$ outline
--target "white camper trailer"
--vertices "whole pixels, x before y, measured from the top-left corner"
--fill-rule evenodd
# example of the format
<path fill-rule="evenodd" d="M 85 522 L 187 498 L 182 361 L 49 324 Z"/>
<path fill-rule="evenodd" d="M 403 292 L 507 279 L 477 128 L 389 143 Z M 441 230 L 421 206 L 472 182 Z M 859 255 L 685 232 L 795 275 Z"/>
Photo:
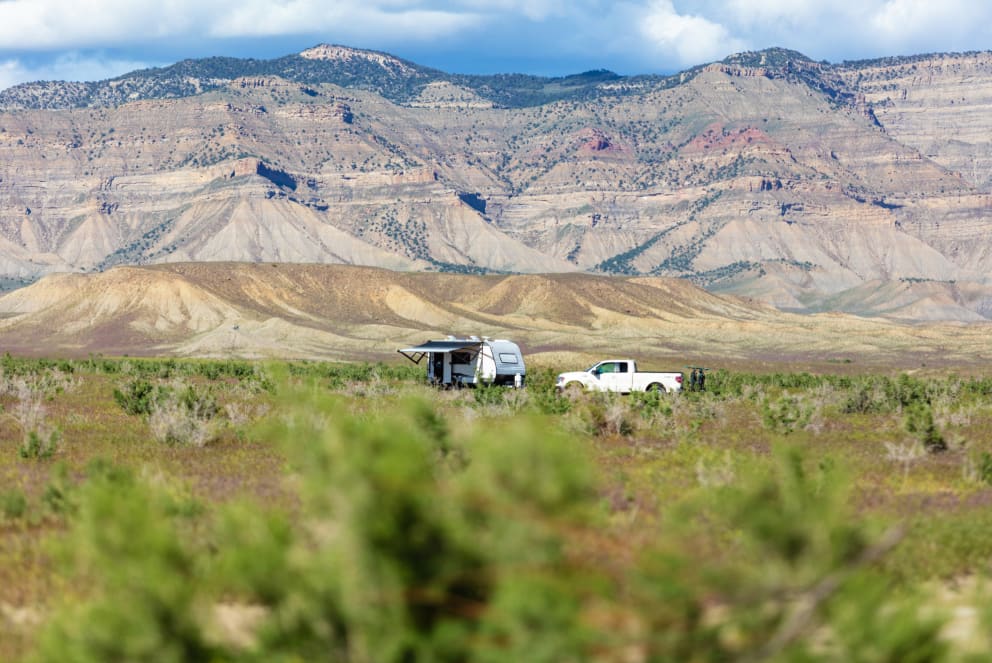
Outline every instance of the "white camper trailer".
<path fill-rule="evenodd" d="M 449 337 L 444 340 L 431 340 L 414 347 L 397 350 L 417 365 L 426 358 L 427 377 L 429 382 L 436 385 L 450 387 L 475 386 L 481 383 L 522 387 L 525 379 L 526 371 L 523 356 L 517 344 L 507 340 L 474 337 L 464 338 Z"/>

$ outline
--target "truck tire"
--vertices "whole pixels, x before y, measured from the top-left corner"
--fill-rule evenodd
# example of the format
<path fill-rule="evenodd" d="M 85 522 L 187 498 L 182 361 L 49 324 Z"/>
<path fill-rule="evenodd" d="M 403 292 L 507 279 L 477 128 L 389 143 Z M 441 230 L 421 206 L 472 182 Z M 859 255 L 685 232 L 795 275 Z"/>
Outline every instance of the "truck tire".
<path fill-rule="evenodd" d="M 562 394 L 570 398 L 575 398 L 582 394 L 585 390 L 583 383 L 573 381 L 564 385 L 562 389 Z"/>
<path fill-rule="evenodd" d="M 667 390 L 661 384 L 657 383 L 651 383 L 646 387 L 645 391 L 650 392 L 662 392 L 667 393 Z"/>

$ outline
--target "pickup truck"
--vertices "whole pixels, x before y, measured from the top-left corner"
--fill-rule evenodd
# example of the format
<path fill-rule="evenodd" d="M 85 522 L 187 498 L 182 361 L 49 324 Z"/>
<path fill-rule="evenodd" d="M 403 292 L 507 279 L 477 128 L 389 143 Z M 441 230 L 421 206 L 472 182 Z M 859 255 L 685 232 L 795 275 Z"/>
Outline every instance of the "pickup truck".
<path fill-rule="evenodd" d="M 585 390 L 596 391 L 626 393 L 637 391 L 664 391 L 670 393 L 682 391 L 683 374 L 679 372 L 639 372 L 633 359 L 610 359 L 598 363 L 584 371 L 568 372 L 557 375 L 556 388 L 560 391 L 567 391 L 580 388 Z"/>

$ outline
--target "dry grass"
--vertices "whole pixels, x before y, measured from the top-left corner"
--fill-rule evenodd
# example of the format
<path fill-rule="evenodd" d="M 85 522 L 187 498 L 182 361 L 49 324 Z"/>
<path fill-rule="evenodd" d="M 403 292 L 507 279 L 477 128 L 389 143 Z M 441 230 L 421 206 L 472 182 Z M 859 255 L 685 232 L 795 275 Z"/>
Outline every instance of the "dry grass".
<path fill-rule="evenodd" d="M 161 443 L 203 447 L 216 436 L 216 425 L 206 417 L 200 405 L 194 404 L 192 409 L 188 408 L 177 398 L 173 395 L 161 403 L 154 404 L 148 420 L 149 429 L 153 438 Z"/>

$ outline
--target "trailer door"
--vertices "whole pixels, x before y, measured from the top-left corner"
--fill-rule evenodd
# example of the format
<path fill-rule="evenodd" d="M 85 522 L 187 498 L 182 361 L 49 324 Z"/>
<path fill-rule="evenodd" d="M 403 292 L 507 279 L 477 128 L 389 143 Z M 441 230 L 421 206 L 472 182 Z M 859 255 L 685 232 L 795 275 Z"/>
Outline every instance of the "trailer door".
<path fill-rule="evenodd" d="M 439 383 L 443 382 L 444 368 L 444 363 L 443 359 L 445 355 L 444 353 L 436 352 L 432 352 L 430 355 L 430 372 L 429 376 L 430 382 Z"/>

